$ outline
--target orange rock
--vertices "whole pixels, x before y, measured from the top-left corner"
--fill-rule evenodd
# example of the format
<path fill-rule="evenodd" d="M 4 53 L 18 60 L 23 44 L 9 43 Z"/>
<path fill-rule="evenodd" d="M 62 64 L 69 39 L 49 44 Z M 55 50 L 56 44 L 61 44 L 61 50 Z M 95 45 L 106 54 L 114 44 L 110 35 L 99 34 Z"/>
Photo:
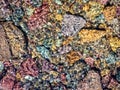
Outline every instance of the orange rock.
<path fill-rule="evenodd" d="M 73 38 L 74 37 L 68 37 L 67 40 L 63 41 L 63 45 L 68 45 L 71 41 L 72 43 Z"/>
<path fill-rule="evenodd" d="M 72 51 L 71 52 L 67 54 L 67 59 L 69 64 L 73 64 L 81 58 L 83 56 L 80 54 L 78 53 L 80 52 Z"/>
<path fill-rule="evenodd" d="M 103 12 L 104 15 L 106 20 L 109 22 L 110 21 L 116 16 L 116 7 L 114 6 L 110 7 L 106 7 Z"/>

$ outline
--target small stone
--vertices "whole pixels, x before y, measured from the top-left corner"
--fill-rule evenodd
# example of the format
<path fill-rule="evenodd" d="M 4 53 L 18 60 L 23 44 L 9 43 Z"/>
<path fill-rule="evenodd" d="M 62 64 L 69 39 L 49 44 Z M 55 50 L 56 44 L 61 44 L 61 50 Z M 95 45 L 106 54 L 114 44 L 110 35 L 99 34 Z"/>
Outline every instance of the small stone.
<path fill-rule="evenodd" d="M 116 51 L 119 46 L 120 48 L 120 39 L 117 37 L 113 37 L 109 39 L 111 47 L 113 51 Z"/>
<path fill-rule="evenodd" d="M 0 60 L 0 72 L 4 69 L 4 65 Z"/>
<path fill-rule="evenodd" d="M 64 47 L 60 47 L 58 50 L 58 51 L 60 54 L 64 54 L 69 52 L 73 49 L 72 48 L 71 46 L 62 46 Z"/>
<path fill-rule="evenodd" d="M 100 78 L 99 74 L 94 71 L 89 71 L 87 75 L 83 80 L 84 81 L 79 82 L 78 86 L 77 87 L 78 90 L 94 90 L 94 89 L 98 90 L 102 90 L 102 86 L 100 82 Z"/>
<path fill-rule="evenodd" d="M 103 12 L 104 16 L 106 20 L 106 21 L 111 22 L 109 21 L 113 20 L 116 15 L 116 7 L 114 6 L 109 7 L 111 6 L 107 7 L 106 7 Z"/>
<path fill-rule="evenodd" d="M 28 75 L 24 77 L 26 80 L 32 81 L 34 78 L 32 76 Z"/>
<path fill-rule="evenodd" d="M 101 71 L 101 76 L 104 76 L 109 74 L 110 72 L 110 70 L 106 69 L 105 69 Z"/>
<path fill-rule="evenodd" d="M 43 58 L 50 59 L 51 55 L 50 57 L 50 51 L 46 48 L 43 46 L 37 46 L 36 48 L 38 52 L 42 55 Z"/>
<path fill-rule="evenodd" d="M 31 4 L 35 7 L 40 7 L 42 5 L 42 1 L 44 0 L 31 0 Z"/>
<path fill-rule="evenodd" d="M 94 1 L 89 1 L 85 6 L 85 8 L 83 7 L 85 9 L 86 15 L 90 20 L 94 20 L 96 16 L 97 16 L 102 13 L 103 9 L 103 6 L 101 4 Z"/>
<path fill-rule="evenodd" d="M 81 58 L 81 54 L 80 53 L 75 51 L 72 51 L 68 53 L 67 56 L 67 60 L 71 66 L 72 63 L 73 64 Z"/>
<path fill-rule="evenodd" d="M 62 4 L 61 0 L 54 0 L 55 3 L 59 5 L 63 5 Z"/>
<path fill-rule="evenodd" d="M 70 15 L 71 14 L 66 14 L 63 16 L 62 29 L 61 27 L 62 33 L 66 36 L 71 36 L 75 35 L 79 30 L 80 32 L 80 29 L 84 27 L 86 23 L 86 22 L 82 17 L 78 16 Z M 71 21 L 72 21 L 72 22 L 71 23 Z M 69 23 L 68 24 L 68 22 L 69 22 Z"/>
<path fill-rule="evenodd" d="M 89 42 L 87 43 L 95 41 L 99 39 L 105 35 L 106 35 L 106 31 L 102 31 L 92 30 L 82 29 L 79 33 L 80 39 L 81 37 L 80 42 L 82 43 Z"/>
<path fill-rule="evenodd" d="M 61 14 L 58 14 L 55 16 L 56 20 L 61 21 L 63 20 L 63 18 Z"/>
<path fill-rule="evenodd" d="M 26 46 L 26 44 L 23 32 L 18 28 L 11 22 L 7 22 L 3 24 L 4 29 L 8 38 L 10 46 L 12 46 L 10 48 L 13 55 L 11 56 L 14 57 L 19 57 L 27 52 L 25 51 L 27 50 L 25 44 Z"/>
<path fill-rule="evenodd" d="M 106 57 L 106 61 L 108 64 L 112 64 L 116 63 L 116 58 L 114 54 L 109 54 L 107 58 Z"/>

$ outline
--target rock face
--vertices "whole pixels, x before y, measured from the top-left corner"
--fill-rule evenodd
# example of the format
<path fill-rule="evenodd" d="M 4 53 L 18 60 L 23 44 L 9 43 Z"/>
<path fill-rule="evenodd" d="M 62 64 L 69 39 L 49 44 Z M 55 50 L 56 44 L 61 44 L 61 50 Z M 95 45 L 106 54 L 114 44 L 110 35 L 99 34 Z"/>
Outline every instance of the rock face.
<path fill-rule="evenodd" d="M 87 75 L 83 80 L 83 81 L 80 82 L 77 87 L 77 90 L 102 90 L 101 83 L 100 82 L 100 78 L 99 74 L 93 71 L 89 71 Z"/>
<path fill-rule="evenodd" d="M 9 59 L 11 56 L 9 49 L 10 48 L 8 44 L 4 30 L 1 24 L 0 26 L 0 59 L 4 60 L 5 59 Z"/>

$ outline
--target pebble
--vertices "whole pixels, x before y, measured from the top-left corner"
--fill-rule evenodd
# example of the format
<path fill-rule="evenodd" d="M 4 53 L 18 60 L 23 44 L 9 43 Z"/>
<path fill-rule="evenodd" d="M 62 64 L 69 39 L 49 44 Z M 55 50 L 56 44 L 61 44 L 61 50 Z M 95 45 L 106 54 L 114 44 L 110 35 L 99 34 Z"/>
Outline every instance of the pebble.
<path fill-rule="evenodd" d="M 4 68 L 4 65 L 1 61 L 0 64 L 0 71 L 1 73 Z"/>

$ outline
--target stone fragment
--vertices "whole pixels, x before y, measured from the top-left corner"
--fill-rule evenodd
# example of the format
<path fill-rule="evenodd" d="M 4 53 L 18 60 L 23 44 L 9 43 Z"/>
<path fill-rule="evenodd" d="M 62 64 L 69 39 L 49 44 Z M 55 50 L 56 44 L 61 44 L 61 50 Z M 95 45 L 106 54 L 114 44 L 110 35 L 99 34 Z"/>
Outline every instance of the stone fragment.
<path fill-rule="evenodd" d="M 10 75 L 5 75 L 7 76 L 4 76 L 2 80 L 0 82 L 0 89 L 3 90 L 12 90 L 13 86 L 14 88 L 15 77 L 14 77 Z"/>
<path fill-rule="evenodd" d="M 0 72 L 4 69 L 4 65 L 1 61 L 0 64 Z"/>
<path fill-rule="evenodd" d="M 82 56 L 79 52 L 73 51 L 72 51 L 68 53 L 67 56 L 67 60 L 69 64 L 73 64 L 81 58 Z"/>
<path fill-rule="evenodd" d="M 43 4 L 43 5 L 35 9 L 33 13 L 28 19 L 28 20 L 27 24 L 29 29 L 32 30 L 36 30 L 36 28 L 38 28 L 45 23 L 46 23 L 47 16 L 49 12 L 49 8 L 48 4 Z"/>
<path fill-rule="evenodd" d="M 62 4 L 61 0 L 54 0 L 55 3 L 59 5 L 63 5 Z"/>
<path fill-rule="evenodd" d="M 33 77 L 38 76 L 38 68 L 35 61 L 33 59 L 29 58 L 28 59 L 21 63 L 20 72 L 21 76 L 30 75 L 31 76 L 35 76 Z"/>
<path fill-rule="evenodd" d="M 10 48 L 12 55 L 12 57 L 19 57 L 26 53 L 26 48 L 27 50 L 26 46 L 25 39 L 23 34 L 22 31 L 12 24 L 12 22 L 6 22 L 8 23 L 3 23 L 4 31 L 5 29 L 6 36 L 8 39 L 8 43 L 9 41 Z"/>
<path fill-rule="evenodd" d="M 115 90 L 115 89 L 118 84 L 118 82 L 114 79 L 112 77 L 108 86 L 108 88 Z"/>
<path fill-rule="evenodd" d="M 6 36 L 5 30 L 3 28 L 1 24 L 0 27 L 0 59 L 3 60 L 7 59 L 5 60 L 10 59 L 11 56 L 10 47 L 7 39 Z"/>
<path fill-rule="evenodd" d="M 102 90 L 102 87 L 100 82 L 100 78 L 99 74 L 94 71 L 89 71 L 87 75 L 83 80 L 84 81 L 79 82 L 78 87 L 77 85 L 77 90 Z"/>
<path fill-rule="evenodd" d="M 116 51 L 119 46 L 120 48 L 120 39 L 117 37 L 112 37 L 109 39 L 111 47 L 113 51 Z"/>
<path fill-rule="evenodd" d="M 82 43 L 86 43 L 87 41 L 87 43 L 95 41 L 99 39 L 105 35 L 106 33 L 106 31 L 102 31 L 92 30 L 82 29 L 79 33 L 80 38 L 81 38 L 80 42 Z"/>
<path fill-rule="evenodd" d="M 39 53 L 40 53 L 42 57 L 46 59 L 50 59 L 51 57 L 50 52 L 46 47 L 42 46 L 37 46 L 36 48 Z"/>
<path fill-rule="evenodd" d="M 89 57 L 87 58 L 85 58 L 85 62 L 92 67 L 93 67 L 94 62 L 95 60 L 93 58 Z"/>
<path fill-rule="evenodd" d="M 9 7 L 7 7 L 8 5 L 5 0 L 0 0 L 0 21 L 3 21 L 11 15 L 12 13 Z"/>
<path fill-rule="evenodd" d="M 110 53 L 107 57 L 106 59 L 105 59 L 108 64 L 112 64 L 116 63 L 116 59 L 115 54 Z"/>
<path fill-rule="evenodd" d="M 84 27 L 86 23 L 86 22 L 82 17 L 78 16 L 71 15 L 69 14 L 65 14 L 63 17 L 62 28 L 61 29 L 62 33 L 66 36 L 71 36 L 75 35 L 79 30 L 80 32 L 80 29 Z"/>
<path fill-rule="evenodd" d="M 71 46 L 62 46 L 64 47 L 60 47 L 58 50 L 58 51 L 60 54 L 64 54 L 69 52 L 73 49 L 72 48 Z"/>
<path fill-rule="evenodd" d="M 109 7 L 111 6 L 107 7 L 106 7 L 103 12 L 104 16 L 106 20 L 106 21 L 111 22 L 109 21 L 113 20 L 116 15 L 116 7 L 114 6 Z"/>
<path fill-rule="evenodd" d="M 91 20 L 92 20 L 97 16 L 103 12 L 103 6 L 101 4 L 94 1 L 90 1 L 89 3 L 85 4 L 85 6 L 83 6 L 83 10 L 85 10 L 86 14 L 87 17 Z"/>

